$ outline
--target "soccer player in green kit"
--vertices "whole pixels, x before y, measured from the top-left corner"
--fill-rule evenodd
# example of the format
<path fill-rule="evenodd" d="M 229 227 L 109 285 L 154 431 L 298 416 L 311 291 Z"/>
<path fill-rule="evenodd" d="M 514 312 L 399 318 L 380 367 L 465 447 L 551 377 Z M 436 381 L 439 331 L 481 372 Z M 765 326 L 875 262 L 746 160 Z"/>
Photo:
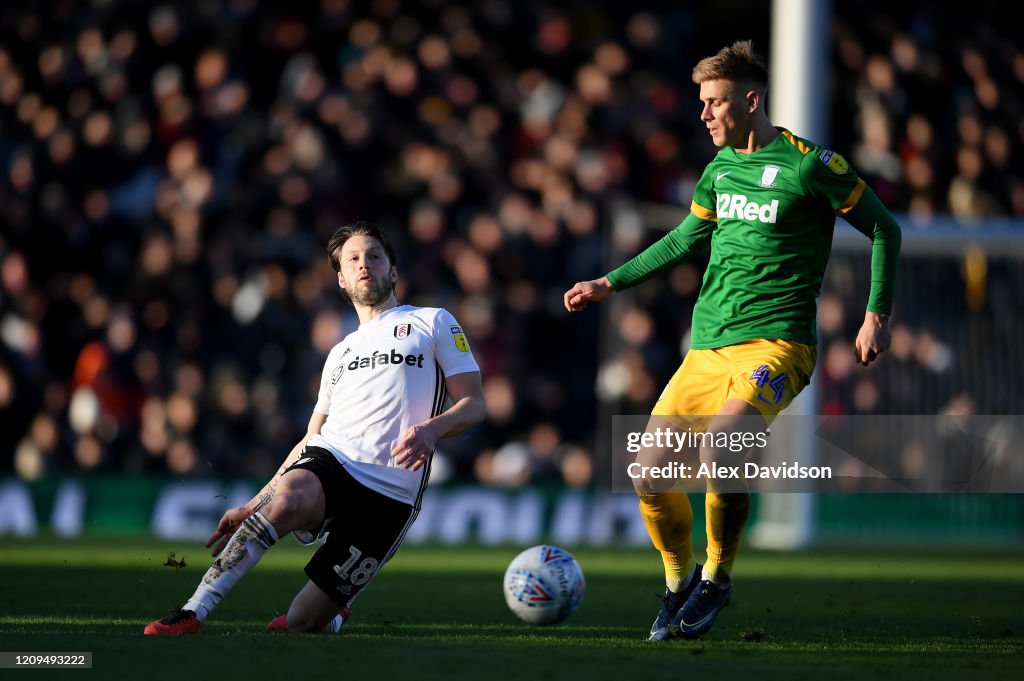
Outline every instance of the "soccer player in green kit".
<path fill-rule="evenodd" d="M 697 63 L 691 78 L 700 86 L 701 118 L 719 151 L 696 185 L 690 214 L 670 233 L 626 263 L 600 279 L 576 283 L 564 296 L 565 307 L 573 312 L 670 270 L 711 244 L 710 259 L 692 318 L 691 348 L 652 411 L 652 417 L 682 419 L 709 433 L 734 433 L 753 416 L 764 428 L 808 383 L 816 361 L 816 302 L 831 246 L 835 217 L 839 215 L 872 240 L 871 285 L 864 321 L 853 345 L 858 362 L 866 366 L 890 345 L 888 326 L 901 239 L 899 226 L 874 193 L 839 154 L 770 124 L 764 105 L 769 73 L 749 41 L 740 41 Z M 653 543 L 663 557 L 667 590 L 648 639 L 695 638 L 708 631 L 732 592 L 731 572 L 750 507 L 747 488 L 709 480 L 706 498 L 707 560 L 703 567 L 694 560 L 691 538 L 693 515 L 686 493 L 656 491 L 638 482 L 639 506 Z M 701 462 L 724 461 L 730 454 L 706 439 L 699 451 Z"/>

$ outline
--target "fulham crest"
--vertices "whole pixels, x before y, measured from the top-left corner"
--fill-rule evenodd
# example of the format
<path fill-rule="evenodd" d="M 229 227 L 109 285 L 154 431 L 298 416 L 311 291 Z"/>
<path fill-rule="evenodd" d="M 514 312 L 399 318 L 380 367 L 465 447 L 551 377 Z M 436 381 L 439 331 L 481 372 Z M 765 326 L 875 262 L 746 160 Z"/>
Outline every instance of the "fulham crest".
<path fill-rule="evenodd" d="M 406 323 L 407 324 L 399 324 L 394 327 L 394 337 L 399 340 L 406 338 L 409 334 L 410 328 L 410 324 Z"/>

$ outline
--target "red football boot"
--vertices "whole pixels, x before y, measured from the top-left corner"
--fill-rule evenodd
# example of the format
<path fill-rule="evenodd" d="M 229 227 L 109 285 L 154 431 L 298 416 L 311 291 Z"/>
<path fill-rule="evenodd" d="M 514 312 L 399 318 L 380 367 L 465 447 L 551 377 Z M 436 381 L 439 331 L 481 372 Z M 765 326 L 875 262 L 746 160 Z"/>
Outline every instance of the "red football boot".
<path fill-rule="evenodd" d="M 150 623 L 144 630 L 144 635 L 177 635 L 196 634 L 201 630 L 201 623 L 194 612 L 190 610 L 178 609 L 171 612 L 167 617 Z"/>
<path fill-rule="evenodd" d="M 270 621 L 266 626 L 265 631 L 269 632 L 282 631 L 287 631 L 287 627 L 286 614 L 283 614 Z"/>
<path fill-rule="evenodd" d="M 267 624 L 265 631 L 269 632 L 284 631 L 288 631 L 287 622 L 287 614 L 276 617 Z M 351 607 L 345 606 L 338 612 L 342 622 L 337 624 L 337 628 L 335 628 L 336 619 L 331 621 L 328 625 L 327 631 L 334 633 L 339 631 L 344 622 L 348 620 L 351 615 Z"/>

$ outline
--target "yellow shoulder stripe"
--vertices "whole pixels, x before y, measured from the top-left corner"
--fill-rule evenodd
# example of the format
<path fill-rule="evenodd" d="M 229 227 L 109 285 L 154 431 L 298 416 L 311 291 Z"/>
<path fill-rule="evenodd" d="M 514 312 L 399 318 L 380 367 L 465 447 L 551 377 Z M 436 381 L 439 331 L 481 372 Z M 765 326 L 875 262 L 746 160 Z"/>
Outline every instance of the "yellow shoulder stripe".
<path fill-rule="evenodd" d="M 803 154 L 807 154 L 811 151 L 811 147 L 810 147 L 791 133 L 788 129 L 780 129 L 781 134 Z"/>
<path fill-rule="evenodd" d="M 712 221 L 717 222 L 717 214 L 713 211 L 693 201 L 690 208 L 692 214 L 701 219 L 707 221 Z"/>
<path fill-rule="evenodd" d="M 854 188 L 839 208 L 835 211 L 837 215 L 841 216 L 846 214 L 856 206 L 863 194 L 866 188 L 866 184 L 864 180 L 860 179 Z"/>

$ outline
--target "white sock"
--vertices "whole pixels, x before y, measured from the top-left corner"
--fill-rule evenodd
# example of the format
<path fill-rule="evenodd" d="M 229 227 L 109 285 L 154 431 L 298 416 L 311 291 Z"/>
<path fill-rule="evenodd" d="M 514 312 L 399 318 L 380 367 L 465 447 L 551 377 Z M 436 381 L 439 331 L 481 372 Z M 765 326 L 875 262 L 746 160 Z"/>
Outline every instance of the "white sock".
<path fill-rule="evenodd" d="M 702 570 L 701 580 L 710 581 L 720 588 L 725 588 L 731 584 L 731 573 L 723 572 L 716 575 L 711 573 L 706 566 Z"/>
<path fill-rule="evenodd" d="M 328 624 L 325 631 L 329 633 L 340 633 L 344 620 L 340 614 L 334 617 Z"/>
<path fill-rule="evenodd" d="M 257 512 L 244 521 L 222 552 L 205 574 L 193 595 L 182 608 L 194 611 L 199 621 L 204 621 L 211 611 L 230 590 L 262 557 L 265 551 L 277 541 L 278 535 L 269 521 L 261 513 Z"/>
<path fill-rule="evenodd" d="M 684 578 L 676 580 L 674 579 L 666 579 L 666 585 L 671 592 L 678 593 L 686 589 L 690 584 L 694 578 L 694 570 L 691 570 Z"/>

